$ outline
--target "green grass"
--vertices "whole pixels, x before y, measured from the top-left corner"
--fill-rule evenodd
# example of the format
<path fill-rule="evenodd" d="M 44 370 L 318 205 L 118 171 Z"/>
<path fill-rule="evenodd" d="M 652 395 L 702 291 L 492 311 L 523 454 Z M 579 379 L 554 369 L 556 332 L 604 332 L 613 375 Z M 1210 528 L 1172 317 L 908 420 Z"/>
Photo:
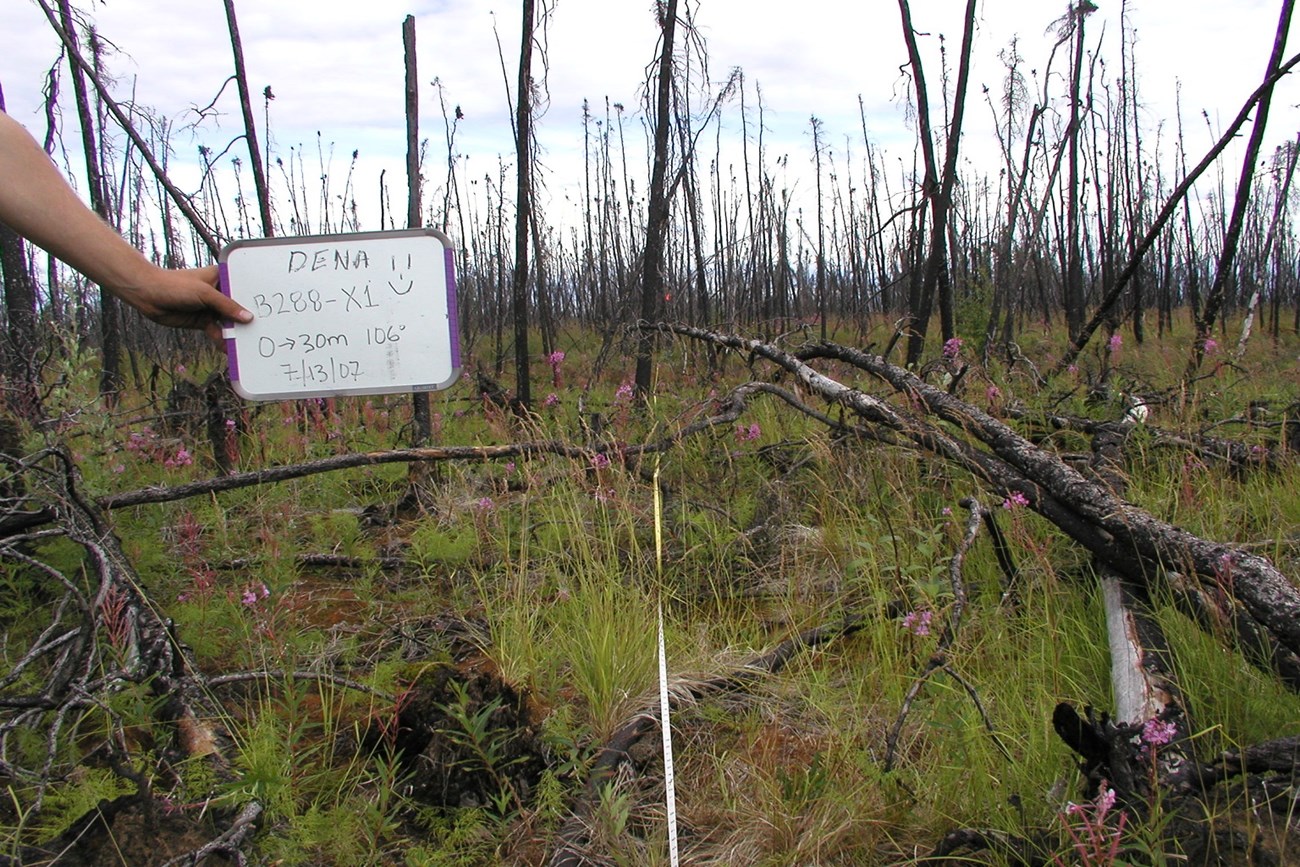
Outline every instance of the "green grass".
<path fill-rule="evenodd" d="M 839 440 L 769 396 L 752 399 L 741 437 L 733 425 L 696 436 L 661 454 L 663 569 L 656 568 L 652 457 L 641 467 L 559 456 L 447 465 L 429 483 L 426 515 L 373 523 L 364 509 L 392 507 L 406 490 L 406 466 L 333 473 L 186 501 L 120 510 L 112 520 L 146 587 L 207 672 L 313 670 L 355 679 L 396 697 L 429 665 L 484 664 L 530 694 L 549 768 L 532 794 L 496 814 L 486 804 L 437 809 L 407 798 L 398 765 L 355 748 L 367 729 L 395 709 L 375 695 L 282 674 L 218 692 L 235 737 L 236 781 L 216 790 L 227 798 L 258 797 L 269 813 L 252 845 L 258 858 L 290 864 L 542 864 L 595 751 L 616 728 L 654 703 L 656 608 L 665 605 L 669 670 L 687 679 L 720 674 L 801 630 L 855 611 L 868 617 L 859 633 L 806 653 L 746 691 L 681 708 L 675 720 L 679 810 L 692 863 L 817 864 L 909 863 L 955 827 L 979 827 L 1028 836 L 1056 834 L 1065 802 L 1082 796 L 1073 758 L 1051 729 L 1056 702 L 1110 706 L 1102 611 L 1086 556 L 1035 514 L 1006 510 L 962 472 L 901 447 Z M 1219 465 L 1189 460 L 1185 449 L 1139 434 L 1128 465 L 1130 498 L 1156 515 L 1211 538 L 1252 543 L 1293 570 L 1300 497 L 1296 466 L 1235 476 Z M 1163 604 L 1158 613 L 1170 639 L 1203 755 L 1300 730 L 1300 700 Z M 1293 344 L 1276 350 L 1258 336 L 1241 370 L 1226 367 L 1184 396 L 1173 391 L 1185 347 L 1173 340 L 1125 350 L 1117 378 L 1169 393 L 1151 421 L 1190 433 L 1261 398 L 1280 406 L 1300 395 Z M 304 419 L 288 404 L 258 408 L 242 447 L 244 468 L 396 446 L 410 411 L 404 398 L 354 398 Z M 953 608 L 946 567 L 965 527 L 961 498 L 973 494 L 995 511 L 1019 565 L 1018 606 L 1001 602 L 1002 577 L 986 534 L 971 549 L 964 571 L 970 602 L 947 661 L 987 711 L 992 734 L 963 685 L 941 670 L 928 678 L 902 726 L 894 770 L 884 770 L 885 739 Z M 675 345 L 661 359 L 658 398 L 642 413 L 614 396 L 625 372 L 614 369 L 584 393 L 588 412 L 602 412 L 609 445 L 642 443 L 716 409 L 708 392 L 744 381 L 735 363 L 720 386 L 694 374 Z M 662 794 L 652 749 L 644 775 L 611 783 L 588 819 L 593 848 L 613 864 L 666 864 Z M 579 442 L 578 385 L 569 385 L 527 425 L 482 409 L 466 381 L 434 399 L 438 444 L 554 439 Z M 115 425 L 83 462 L 94 494 L 203 478 L 212 471 L 202 442 L 183 440 L 195 464 L 168 469 L 125 447 L 140 421 Z M 97 770 L 69 775 L 51 789 L 43 812 L 0 834 L 0 851 L 55 832 L 123 782 Z M 7 564 L 0 570 L 7 665 L 40 626 L 41 588 L 30 570 Z M 1084 356 L 1079 371 L 1039 394 L 1024 376 L 993 373 L 1004 393 L 1035 409 L 1118 416 L 1119 406 L 1088 406 L 1076 386 L 1098 370 L 1099 358 Z M 931 634 L 919 636 L 885 613 L 892 601 L 934 616 Z M 362 560 L 361 569 L 335 572 L 299 566 L 303 554 L 334 554 Z M 567 350 L 565 382 L 575 383 L 596 338 Z M 59 541 L 38 553 L 74 575 L 76 550 Z M 74 381 L 56 396 L 70 405 L 92 406 L 91 382 Z M 1021 346 L 1039 361 L 1061 341 L 1030 333 Z M 1078 435 L 1056 432 L 1047 442 L 1066 450 L 1087 449 Z M 195 769 L 191 788 L 175 796 L 198 802 L 210 781 Z M 120 419 L 147 418 L 151 407 L 130 396 Z M 35 797 L 29 787 L 9 785 L 16 815 Z M 145 712 L 122 696 L 112 713 L 129 722 Z M 1264 442 L 1269 432 L 1234 426 L 1214 431 Z M 406 559 L 400 572 L 378 566 L 380 556 Z M 979 404 L 983 381 L 966 396 Z"/>

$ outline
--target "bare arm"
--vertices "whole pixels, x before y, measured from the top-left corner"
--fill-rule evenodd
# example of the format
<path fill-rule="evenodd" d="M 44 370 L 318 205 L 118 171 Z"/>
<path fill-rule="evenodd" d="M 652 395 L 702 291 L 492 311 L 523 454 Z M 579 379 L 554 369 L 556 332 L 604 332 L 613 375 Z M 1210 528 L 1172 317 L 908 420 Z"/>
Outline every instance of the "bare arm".
<path fill-rule="evenodd" d="M 169 270 L 154 265 L 98 217 L 79 198 L 27 131 L 5 113 L 0 111 L 0 220 L 157 322 L 176 327 L 205 329 L 210 336 L 219 337 L 221 319 L 251 322 L 251 313 L 216 289 L 217 267 Z"/>

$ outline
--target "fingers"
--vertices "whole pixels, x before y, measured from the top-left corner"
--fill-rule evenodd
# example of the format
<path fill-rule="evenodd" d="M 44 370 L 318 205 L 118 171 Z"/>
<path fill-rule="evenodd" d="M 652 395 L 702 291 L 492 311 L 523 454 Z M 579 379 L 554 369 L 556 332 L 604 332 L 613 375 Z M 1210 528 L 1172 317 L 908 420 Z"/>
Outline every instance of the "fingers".
<path fill-rule="evenodd" d="M 218 269 L 215 264 L 194 270 L 193 273 L 211 287 L 213 292 L 205 294 L 203 300 L 216 316 L 228 320 L 241 323 L 247 323 L 252 321 L 253 317 L 252 313 L 219 290 L 218 283 Z"/>

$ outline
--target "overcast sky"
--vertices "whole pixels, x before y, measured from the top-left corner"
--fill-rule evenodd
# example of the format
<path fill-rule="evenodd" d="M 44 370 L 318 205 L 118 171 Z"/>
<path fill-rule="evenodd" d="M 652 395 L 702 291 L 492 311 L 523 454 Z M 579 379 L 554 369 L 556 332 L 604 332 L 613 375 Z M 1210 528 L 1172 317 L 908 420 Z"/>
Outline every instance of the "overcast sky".
<path fill-rule="evenodd" d="M 498 40 L 512 81 L 517 63 L 520 12 L 517 4 L 485 0 L 236 0 L 250 86 L 258 93 L 269 84 L 277 98 L 271 105 L 272 157 L 302 143 L 314 161 L 317 131 L 335 149 L 331 175 L 343 175 L 352 150 L 360 151 L 355 183 L 373 189 L 382 168 L 400 185 L 404 136 L 401 22 L 408 13 L 417 18 L 422 134 L 431 140 L 430 186 L 442 183 L 443 127 L 434 79 L 441 81 L 447 106 L 463 109 L 457 150 L 468 156 L 468 175 L 495 174 L 498 154 L 512 159 L 509 113 Z M 762 87 L 769 159 L 788 152 L 792 174 L 803 173 L 811 160 L 810 115 L 820 118 L 835 159 L 862 157 L 860 97 L 873 143 L 910 162 L 913 132 L 899 94 L 909 85 L 899 72 L 907 58 L 896 4 L 887 0 L 847 3 L 842 0 L 701 0 L 690 8 L 709 52 L 710 76 L 717 81 L 739 66 L 748 81 L 747 110 L 755 109 L 755 85 Z M 1151 134 L 1163 124 L 1167 153 L 1172 154 L 1176 87 L 1181 82 L 1184 123 L 1193 159 L 1213 141 L 1200 112 L 1207 111 L 1216 133 L 1259 83 L 1276 30 L 1279 1 L 1137 0 L 1129 4 L 1141 90 Z M 650 0 L 554 0 L 546 34 L 550 104 L 538 127 L 553 196 L 580 195 L 583 99 L 601 116 L 607 99 L 627 106 L 628 136 L 641 138 L 641 87 L 658 38 Z M 215 98 L 232 66 L 222 0 L 104 0 L 93 6 L 82 0 L 103 35 L 122 52 L 110 59 L 117 92 L 177 120 Z M 998 55 L 1016 35 L 1026 71 L 1045 67 L 1066 2 L 987 0 L 981 2 L 965 154 L 992 175 L 996 158 L 982 85 L 998 93 L 1003 72 Z M 46 125 L 39 101 L 47 70 L 58 58 L 58 44 L 36 0 L 0 0 L 0 79 L 9 112 L 40 137 Z M 939 35 L 946 37 L 950 57 L 959 51 L 963 1 L 912 0 L 914 22 L 928 51 L 936 123 L 941 122 Z M 1100 9 L 1088 19 L 1089 49 L 1101 42 L 1108 82 L 1120 76 L 1120 2 L 1097 0 Z M 173 145 L 181 163 L 202 143 L 219 150 L 239 129 L 237 102 L 231 87 L 217 104 L 226 116 L 205 124 L 195 139 L 179 133 Z M 1270 148 L 1300 130 L 1300 89 L 1289 79 L 1278 91 L 1267 138 Z M 738 141 L 738 106 L 728 107 L 725 134 Z M 73 147 L 75 124 L 70 112 L 65 124 L 68 147 Z M 362 214 L 363 228 L 377 228 L 377 216 Z"/>

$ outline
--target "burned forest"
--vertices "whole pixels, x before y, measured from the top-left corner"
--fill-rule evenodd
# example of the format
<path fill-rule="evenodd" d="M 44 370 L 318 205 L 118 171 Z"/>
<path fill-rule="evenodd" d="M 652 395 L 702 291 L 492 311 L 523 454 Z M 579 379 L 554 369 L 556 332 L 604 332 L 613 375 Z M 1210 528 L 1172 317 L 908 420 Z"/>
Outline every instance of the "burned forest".
<path fill-rule="evenodd" d="M 1293 97 L 1292 0 L 1280 0 L 1274 39 L 1258 46 L 1259 74 L 1223 118 L 1151 118 L 1129 3 L 1108 33 L 1090 0 L 1064 4 L 1047 32 L 981 46 L 981 3 L 950 4 L 943 37 L 917 3 L 889 9 L 909 145 L 882 144 L 864 99 L 857 131 L 808 115 L 802 164 L 771 147 L 764 89 L 741 68 L 711 69 L 703 1 L 656 0 L 627 44 L 646 64 L 639 99 L 554 108 L 547 80 L 561 67 L 547 34 L 566 25 L 558 3 L 528 1 L 493 23 L 511 140 L 471 160 L 455 78 L 420 69 L 424 17 L 394 22 L 390 42 L 404 72 L 404 175 L 371 176 L 355 150 L 340 179 L 326 132 L 309 148 L 277 139 L 275 94 L 245 53 L 236 0 L 222 0 L 231 73 L 181 118 L 140 103 L 122 68 L 131 33 L 103 33 L 73 0 L 33 0 L 60 50 L 47 72 L 45 148 L 98 217 L 166 269 L 221 264 L 229 292 L 234 248 L 283 250 L 280 281 L 320 272 L 356 282 L 332 299 L 314 289 L 257 295 L 256 321 L 283 321 L 284 337 L 241 345 L 158 325 L 0 222 L 4 333 L 0 361 L 0 865 L 943 865 L 1280 865 L 1300 863 L 1300 251 L 1295 188 L 1300 132 L 1268 124 Z M 312 366 L 284 364 L 287 393 L 248 397 L 252 366 L 316 351 L 336 385 L 350 334 L 293 317 L 338 305 L 325 323 L 361 322 L 380 291 L 402 298 L 433 271 L 445 281 L 455 374 L 412 389 L 319 388 Z M 430 267 L 392 254 L 385 279 L 354 276 L 381 263 L 356 238 L 407 238 L 405 229 L 451 241 Z M 571 123 L 579 179 L 557 177 L 562 159 L 538 134 Z M 366 344 L 412 346 L 417 322 L 364 323 Z M 978 56 L 997 58 L 996 87 L 972 74 Z M 181 166 L 190 137 L 199 137 L 197 182 Z M 1024 59 L 1031 37 L 1048 49 L 1041 69 Z"/>

